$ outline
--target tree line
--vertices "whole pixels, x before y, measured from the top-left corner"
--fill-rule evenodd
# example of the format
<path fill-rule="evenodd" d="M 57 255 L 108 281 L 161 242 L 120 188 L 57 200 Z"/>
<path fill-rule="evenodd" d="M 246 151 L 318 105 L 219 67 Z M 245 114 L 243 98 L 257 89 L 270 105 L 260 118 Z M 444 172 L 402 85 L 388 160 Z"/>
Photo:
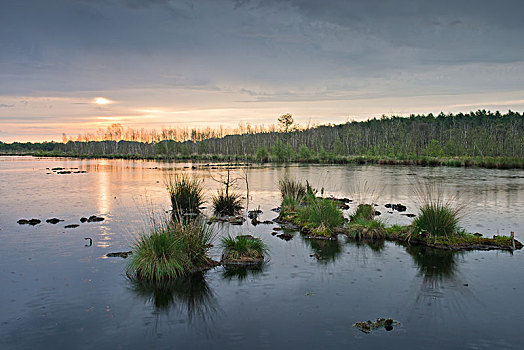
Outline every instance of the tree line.
<path fill-rule="evenodd" d="M 454 114 L 395 116 L 384 116 L 359 122 L 355 121 L 337 125 L 323 125 L 305 128 L 296 128 L 290 114 L 279 117 L 279 127 L 252 129 L 227 135 L 209 131 L 205 134 L 196 134 L 188 137 L 158 138 L 144 142 L 129 140 L 69 140 L 64 143 L 0 143 L 0 152 L 5 153 L 13 152 L 38 151 L 69 155 L 104 156 L 116 155 L 120 156 L 168 158 L 248 159 L 263 162 L 309 161 L 330 162 L 342 157 L 355 156 L 384 157 L 403 159 L 423 157 L 499 157 L 524 158 L 524 114 L 511 111 L 504 113 L 481 110 L 475 112 Z"/>

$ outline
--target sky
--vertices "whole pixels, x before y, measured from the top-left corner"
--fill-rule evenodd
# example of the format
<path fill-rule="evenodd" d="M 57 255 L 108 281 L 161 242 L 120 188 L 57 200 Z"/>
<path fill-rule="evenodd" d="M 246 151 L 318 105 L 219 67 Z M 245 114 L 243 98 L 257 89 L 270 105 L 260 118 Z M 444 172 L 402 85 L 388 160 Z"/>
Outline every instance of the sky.
<path fill-rule="evenodd" d="M 443 0 L 435 1 L 413 0 L 226 0 L 192 1 L 154 0 L 0 0 L 0 142 L 62 140 L 62 132 L 73 136 L 117 123 L 134 128 L 236 126 L 241 122 L 255 125 L 275 123 L 279 115 L 291 113 L 297 123 L 341 123 L 386 115 L 464 112 L 480 109 L 524 111 L 524 2 L 516 0 Z"/>

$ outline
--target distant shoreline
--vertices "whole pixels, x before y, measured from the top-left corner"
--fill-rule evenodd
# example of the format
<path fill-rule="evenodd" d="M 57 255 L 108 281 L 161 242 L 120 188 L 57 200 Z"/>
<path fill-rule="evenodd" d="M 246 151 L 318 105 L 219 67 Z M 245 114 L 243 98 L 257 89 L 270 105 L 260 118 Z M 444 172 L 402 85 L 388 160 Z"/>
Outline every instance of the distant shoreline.
<path fill-rule="evenodd" d="M 337 164 L 342 165 L 346 164 L 367 165 L 387 165 L 410 166 L 430 166 L 434 167 L 438 166 L 475 168 L 498 169 L 524 169 L 524 159 L 520 158 L 498 157 L 431 157 L 425 156 L 405 158 L 400 158 L 373 156 L 337 156 L 330 160 L 310 159 L 306 160 L 280 161 L 271 161 L 263 162 L 257 161 L 255 156 L 241 156 L 212 154 L 189 156 L 178 155 L 172 156 L 159 155 L 145 156 L 133 154 L 107 154 L 103 155 L 73 154 L 50 152 L 25 152 L 13 153 L 1 152 L 0 156 L 22 156 L 45 157 L 67 158 L 90 159 L 124 159 L 145 160 L 168 161 L 187 161 L 199 163 L 212 162 L 246 162 L 258 164 L 306 164 L 329 165 Z"/>

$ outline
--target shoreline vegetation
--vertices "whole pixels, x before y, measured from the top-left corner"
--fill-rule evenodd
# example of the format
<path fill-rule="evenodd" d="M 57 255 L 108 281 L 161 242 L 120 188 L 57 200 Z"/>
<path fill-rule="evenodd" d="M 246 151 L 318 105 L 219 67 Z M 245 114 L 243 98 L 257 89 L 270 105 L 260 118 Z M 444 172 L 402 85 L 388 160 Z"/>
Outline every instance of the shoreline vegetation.
<path fill-rule="evenodd" d="M 504 113 L 481 110 L 466 114 L 412 115 L 408 117 L 393 116 L 335 125 L 325 125 L 302 127 L 295 124 L 290 113 L 279 117 L 279 125 L 267 128 L 242 125 L 226 132 L 222 129 L 163 129 L 159 131 L 136 130 L 115 124 L 94 134 L 87 134 L 72 138 L 63 135 L 63 142 L 23 143 L 0 143 L 0 155 L 24 155 L 52 157 L 138 159 L 166 161 L 220 162 L 331 164 L 360 164 L 469 167 L 508 169 L 524 169 L 524 114 L 510 111 Z"/>
<path fill-rule="evenodd" d="M 383 165 L 406 166 L 424 166 L 435 167 L 437 166 L 496 169 L 524 169 L 524 158 L 492 157 L 430 157 L 424 156 L 420 157 L 408 158 L 401 157 L 399 158 L 368 156 L 341 156 L 328 160 L 322 160 L 315 158 L 306 161 L 301 159 L 278 162 L 269 161 L 265 162 L 259 162 L 256 158 L 249 156 L 228 156 L 215 154 L 192 156 L 187 157 L 183 156 L 174 156 L 166 157 L 161 155 L 149 156 L 144 156 L 128 154 L 115 154 L 101 155 L 79 154 L 72 154 L 52 152 L 30 152 L 12 153 L 0 152 L 0 156 L 24 156 L 43 157 L 66 158 L 89 159 L 112 159 L 135 160 L 148 160 L 170 162 L 190 162 L 198 164 L 202 166 L 211 166 L 207 163 L 221 162 L 236 163 L 240 162 L 245 163 L 262 164 L 286 164 L 337 165 Z"/>
<path fill-rule="evenodd" d="M 418 215 L 414 218 L 412 224 L 403 226 L 395 225 L 388 227 L 381 221 L 375 218 L 376 213 L 374 204 L 360 203 L 348 220 L 343 217 L 341 207 L 351 200 L 317 196 L 317 191 L 308 185 L 288 178 L 282 178 L 279 183 L 281 192 L 282 201 L 280 213 L 276 222 L 298 228 L 308 239 L 336 240 L 338 234 L 345 234 L 349 239 L 362 242 L 380 242 L 385 240 L 392 241 L 405 245 L 421 245 L 439 249 L 456 250 L 507 250 L 511 251 L 524 248 L 522 243 L 514 239 L 514 235 L 504 236 L 483 237 L 480 233 L 468 233 L 459 226 L 463 208 L 450 201 L 443 201 L 440 193 L 429 185 L 420 185 L 418 195 L 422 196 Z"/>

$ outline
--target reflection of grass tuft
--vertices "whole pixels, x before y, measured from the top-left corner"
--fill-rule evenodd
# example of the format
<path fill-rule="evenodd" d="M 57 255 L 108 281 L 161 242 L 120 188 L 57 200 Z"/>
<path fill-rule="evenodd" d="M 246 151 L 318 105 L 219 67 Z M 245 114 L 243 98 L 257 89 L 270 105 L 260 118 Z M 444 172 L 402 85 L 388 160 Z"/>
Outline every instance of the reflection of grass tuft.
<path fill-rule="evenodd" d="M 186 306 L 189 315 L 197 313 L 202 309 L 206 309 L 212 302 L 213 298 L 213 294 L 205 278 L 204 274 L 201 272 L 171 280 L 167 280 L 159 282 L 155 282 L 132 279 L 132 288 L 138 294 L 152 301 L 155 307 L 159 309 L 166 309 L 172 305 L 177 304 L 181 304 Z"/>

